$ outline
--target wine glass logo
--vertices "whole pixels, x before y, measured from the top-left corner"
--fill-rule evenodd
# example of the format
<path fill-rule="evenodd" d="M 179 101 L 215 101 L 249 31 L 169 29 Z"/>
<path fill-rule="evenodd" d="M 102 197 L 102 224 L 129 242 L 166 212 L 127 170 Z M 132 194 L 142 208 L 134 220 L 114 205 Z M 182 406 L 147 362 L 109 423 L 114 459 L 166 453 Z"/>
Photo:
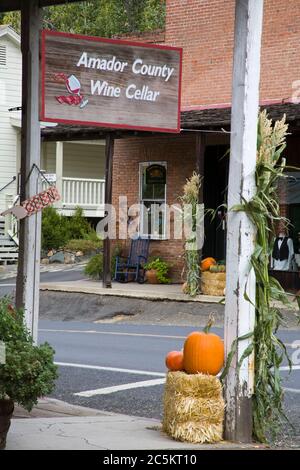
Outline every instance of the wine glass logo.
<path fill-rule="evenodd" d="M 71 105 L 77 105 L 81 108 L 84 108 L 88 103 L 88 99 L 84 98 L 80 91 L 81 89 L 81 83 L 75 75 L 71 75 L 67 77 L 65 74 L 56 74 L 55 81 L 64 81 L 66 86 L 67 90 L 70 94 L 69 96 L 56 96 L 57 101 L 62 104 L 63 103 Z"/>
<path fill-rule="evenodd" d="M 67 90 L 72 94 L 76 94 L 80 96 L 80 92 L 81 86 L 80 81 L 73 75 L 72 75 L 67 78 L 66 83 Z"/>

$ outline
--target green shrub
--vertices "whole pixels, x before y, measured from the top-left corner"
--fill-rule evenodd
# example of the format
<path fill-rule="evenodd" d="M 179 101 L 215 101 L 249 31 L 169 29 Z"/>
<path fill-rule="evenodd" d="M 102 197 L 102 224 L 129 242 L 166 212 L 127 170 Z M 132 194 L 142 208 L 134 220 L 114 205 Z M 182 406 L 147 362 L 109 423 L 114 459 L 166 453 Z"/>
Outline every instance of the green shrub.
<path fill-rule="evenodd" d="M 34 343 L 24 323 L 24 312 L 21 310 L 15 310 L 6 296 L 0 300 L 0 340 L 5 343 L 6 353 L 5 364 L 0 364 L 0 399 L 4 399 L 9 398 L 22 406 L 29 411 L 37 403 L 38 398 L 46 395 L 52 392 L 57 376 L 57 368 L 54 364 L 54 351 L 47 342 L 37 347 Z"/>
<path fill-rule="evenodd" d="M 87 237 L 93 230 L 90 224 L 87 220 L 83 215 L 83 209 L 80 207 L 76 207 L 74 214 L 70 217 L 69 216 L 67 225 L 68 229 L 68 240 L 75 239 L 83 239 Z"/>
<path fill-rule="evenodd" d="M 41 238 L 42 249 L 46 250 L 53 249 L 58 249 L 64 246 L 69 239 L 67 222 L 67 218 L 62 216 L 57 212 L 55 208 L 51 207 L 48 207 L 43 210 L 42 219 L 42 240 Z"/>
<path fill-rule="evenodd" d="M 104 254 L 100 253 L 95 255 L 91 258 L 86 266 L 84 271 L 86 275 L 93 279 L 101 279 L 103 272 L 103 255 Z"/>
<path fill-rule="evenodd" d="M 86 275 L 93 279 L 101 279 L 103 274 L 103 255 L 104 254 L 100 253 L 92 257 L 89 261 L 85 268 L 85 271 L 84 271 Z M 113 250 L 113 253 L 111 259 L 111 270 L 112 276 L 114 275 L 116 263 L 116 257 L 121 255 L 121 249 L 120 245 L 116 245 Z"/>
<path fill-rule="evenodd" d="M 64 248 L 70 240 L 90 240 L 95 242 L 99 241 L 95 230 L 91 226 L 84 216 L 82 208 L 77 207 L 73 216 L 69 217 L 60 215 L 54 207 L 48 207 L 43 211 L 42 218 L 42 250 L 57 249 Z M 84 251 L 79 248 L 78 250 Z"/>
<path fill-rule="evenodd" d="M 88 253 L 94 252 L 102 248 L 103 244 L 102 240 L 92 241 L 94 240 L 84 239 L 72 239 L 74 240 L 69 240 L 65 246 L 65 249 L 69 251 L 81 251 L 85 254 L 90 254 Z"/>

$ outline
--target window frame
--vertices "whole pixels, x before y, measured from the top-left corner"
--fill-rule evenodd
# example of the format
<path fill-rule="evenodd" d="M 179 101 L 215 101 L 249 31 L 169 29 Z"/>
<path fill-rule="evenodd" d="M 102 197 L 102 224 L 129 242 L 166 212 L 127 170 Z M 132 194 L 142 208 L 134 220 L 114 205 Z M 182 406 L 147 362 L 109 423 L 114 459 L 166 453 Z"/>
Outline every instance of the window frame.
<path fill-rule="evenodd" d="M 139 203 L 141 206 L 145 202 L 159 203 L 160 205 L 165 204 L 166 206 L 167 196 L 167 161 L 145 161 L 143 162 L 139 162 Z M 155 198 L 142 198 L 143 180 L 144 170 L 148 167 L 154 164 L 164 166 L 166 173 L 166 179 L 164 195 L 164 199 L 159 198 L 153 199 Z M 140 238 L 148 238 L 151 240 L 166 240 L 166 214 L 164 214 L 163 219 L 163 231 L 162 235 L 146 234 L 142 232 L 142 227 L 144 226 L 143 213 L 140 214 L 139 233 Z"/>

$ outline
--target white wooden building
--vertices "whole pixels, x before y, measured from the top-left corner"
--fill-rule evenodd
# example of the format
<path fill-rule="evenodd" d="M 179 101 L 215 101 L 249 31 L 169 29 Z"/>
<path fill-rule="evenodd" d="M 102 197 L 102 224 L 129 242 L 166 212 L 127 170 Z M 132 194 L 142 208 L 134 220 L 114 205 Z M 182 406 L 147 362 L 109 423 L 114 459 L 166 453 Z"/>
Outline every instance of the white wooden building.
<path fill-rule="evenodd" d="M 56 184 L 63 199 L 55 206 L 61 213 L 68 216 L 72 214 L 76 206 L 81 206 L 87 218 L 101 218 L 104 214 L 104 191 L 105 141 L 96 141 L 72 142 L 46 142 L 41 145 L 41 169 L 52 178 L 56 180 Z M 18 194 L 18 176 L 20 168 L 21 124 L 21 110 L 8 111 L 21 105 L 22 57 L 20 47 L 20 37 L 9 25 L 0 25 L 0 213 L 12 205 Z M 4 218 L 0 216 L 0 235 L 5 237 L 12 236 L 15 231 L 12 220 L 8 215 Z M 48 123 L 41 123 L 41 127 L 56 125 Z M 43 187 L 47 186 L 44 182 Z"/>

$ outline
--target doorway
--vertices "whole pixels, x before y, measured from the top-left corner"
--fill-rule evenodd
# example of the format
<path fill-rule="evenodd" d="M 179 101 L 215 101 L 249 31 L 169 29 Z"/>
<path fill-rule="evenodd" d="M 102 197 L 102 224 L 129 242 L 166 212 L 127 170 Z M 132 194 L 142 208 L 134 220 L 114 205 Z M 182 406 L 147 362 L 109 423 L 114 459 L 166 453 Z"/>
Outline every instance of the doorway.
<path fill-rule="evenodd" d="M 216 210 L 221 205 L 226 203 L 227 197 L 228 174 L 229 168 L 229 145 L 216 145 L 206 147 L 204 159 L 204 176 L 203 197 L 205 210 L 210 209 Z M 226 236 L 225 213 L 224 209 L 219 209 L 212 221 L 211 214 L 206 214 L 204 226 L 205 230 L 205 239 L 202 252 L 204 257 L 214 257 L 217 261 L 225 260 L 226 254 Z"/>

